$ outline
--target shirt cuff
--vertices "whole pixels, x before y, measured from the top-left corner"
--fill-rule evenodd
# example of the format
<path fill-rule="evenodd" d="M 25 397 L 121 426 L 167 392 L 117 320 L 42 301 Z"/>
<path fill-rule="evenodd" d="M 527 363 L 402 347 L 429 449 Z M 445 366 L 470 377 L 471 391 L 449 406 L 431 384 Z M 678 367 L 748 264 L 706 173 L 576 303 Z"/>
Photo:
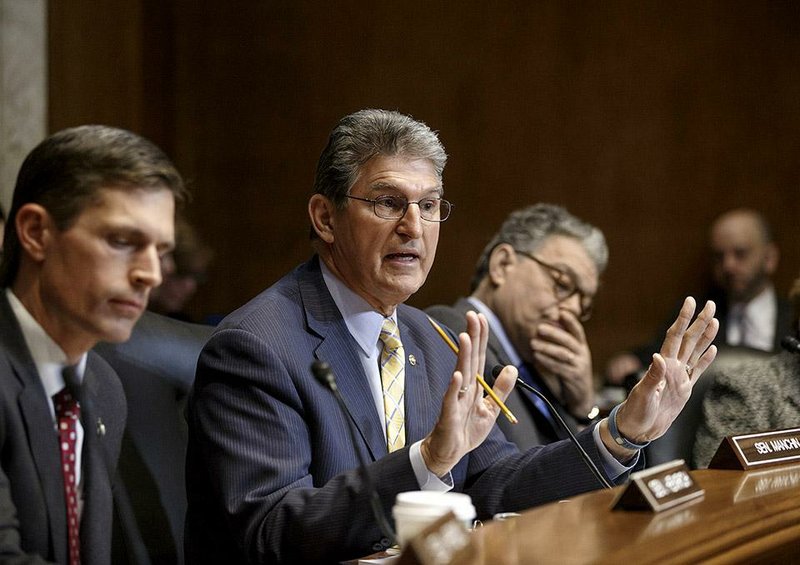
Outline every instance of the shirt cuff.
<path fill-rule="evenodd" d="M 601 457 L 603 469 L 609 478 L 615 480 L 619 477 L 633 468 L 637 464 L 640 454 L 638 451 L 635 456 L 631 458 L 628 465 L 619 462 L 610 452 L 602 441 L 600 435 L 600 426 L 599 423 L 592 429 L 593 438 Z"/>
<path fill-rule="evenodd" d="M 448 472 L 444 477 L 439 477 L 430 471 L 428 469 L 421 454 L 421 446 L 422 440 L 411 445 L 409 452 L 410 462 L 414 471 L 416 479 L 421 490 L 442 492 L 446 492 L 452 490 L 453 486 L 452 474 Z"/>

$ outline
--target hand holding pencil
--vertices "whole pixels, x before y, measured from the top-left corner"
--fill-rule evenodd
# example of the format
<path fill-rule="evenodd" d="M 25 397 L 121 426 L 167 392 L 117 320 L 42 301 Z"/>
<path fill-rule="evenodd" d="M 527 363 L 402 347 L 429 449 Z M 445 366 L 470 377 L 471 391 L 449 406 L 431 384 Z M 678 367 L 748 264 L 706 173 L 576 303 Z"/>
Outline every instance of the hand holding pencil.
<path fill-rule="evenodd" d="M 491 398 L 499 407 L 508 420 L 513 424 L 517 424 L 518 420 L 514 415 L 497 395 L 483 378 L 479 372 L 474 375 L 476 380 Z M 429 315 L 428 320 L 440 336 L 456 355 L 460 352 L 457 346 L 437 322 L 435 322 Z M 459 392 L 465 393 L 468 390 L 460 389 Z"/>
<path fill-rule="evenodd" d="M 458 335 L 457 343 L 448 337 L 448 345 L 457 352 L 456 366 L 444 397 L 441 411 L 434 429 L 421 443 L 421 454 L 429 470 L 439 476 L 445 476 L 458 461 L 484 441 L 494 428 L 497 416 L 505 406 L 503 402 L 513 389 L 517 376 L 515 367 L 507 367 L 497 378 L 493 389 L 487 385 L 480 375 L 484 368 L 488 338 L 488 323 L 483 315 L 469 312 L 467 316 L 467 330 Z M 492 390 L 491 396 L 484 396 L 485 390 Z M 442 331 L 439 336 L 447 335 Z"/>

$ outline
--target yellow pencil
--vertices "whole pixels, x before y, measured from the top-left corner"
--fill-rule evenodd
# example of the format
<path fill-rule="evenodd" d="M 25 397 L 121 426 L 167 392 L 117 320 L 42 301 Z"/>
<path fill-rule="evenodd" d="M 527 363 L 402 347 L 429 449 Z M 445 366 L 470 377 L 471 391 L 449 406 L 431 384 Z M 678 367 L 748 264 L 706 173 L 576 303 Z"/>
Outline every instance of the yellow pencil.
<path fill-rule="evenodd" d="M 476 379 L 490 397 L 500 408 L 503 413 L 511 423 L 515 424 L 519 421 L 492 389 L 480 374 L 476 374 Z M 440 336 L 456 355 L 460 352 L 457 346 L 440 326 L 429 315 L 428 317 L 429 321 Z"/>

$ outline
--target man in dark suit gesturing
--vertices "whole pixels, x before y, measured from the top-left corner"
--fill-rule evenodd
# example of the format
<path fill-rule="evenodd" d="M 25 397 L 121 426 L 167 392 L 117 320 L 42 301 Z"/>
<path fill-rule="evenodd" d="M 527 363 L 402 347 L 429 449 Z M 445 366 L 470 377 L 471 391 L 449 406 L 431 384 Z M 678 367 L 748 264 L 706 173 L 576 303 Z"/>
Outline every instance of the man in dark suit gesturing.
<path fill-rule="evenodd" d="M 173 247 L 175 202 L 183 197 L 183 181 L 165 155 L 151 143 L 130 132 L 102 126 L 83 126 L 58 132 L 33 149 L 20 170 L 5 231 L 4 251 L 0 273 L 0 455 L 0 561 L 102 564 L 110 562 L 112 507 L 112 483 L 126 416 L 126 404 L 121 386 L 111 367 L 90 350 L 98 341 L 124 342 L 145 307 L 150 290 L 161 282 L 160 257 Z"/>
<path fill-rule="evenodd" d="M 470 494 L 480 518 L 505 510 L 515 510 L 595 488 L 599 485 L 567 441 L 519 452 L 494 425 L 499 409 L 477 384 L 475 375 L 483 371 L 488 331 L 485 316 L 468 313 L 466 331 L 458 336 L 460 354 L 455 356 L 432 328 L 425 313 L 402 304 L 424 283 L 434 259 L 441 224 L 452 210 L 443 196 L 442 176 L 446 155 L 437 137 L 426 125 L 393 111 L 364 110 L 340 120 L 318 162 L 315 189 L 308 206 L 317 254 L 223 321 L 202 351 L 189 407 L 190 436 L 187 459 L 187 563 L 289 563 L 334 562 L 367 554 L 389 546 L 370 511 L 370 494 L 357 469 L 359 453 L 365 457 L 384 508 L 391 507 L 397 492 L 421 489 L 458 490 Z M 716 349 L 707 349 L 717 329 L 713 304 L 706 305 L 693 324 L 694 302 L 689 298 L 646 377 L 616 413 L 617 431 L 604 420 L 580 433 L 579 440 L 612 481 L 623 477 L 637 459 L 637 446 L 664 433 L 688 398 L 692 384 L 713 359 Z M 309 367 L 317 359 L 331 365 L 349 409 L 345 417 L 334 399 L 312 376 Z M 518 372 L 507 366 L 494 384 L 499 398 L 508 396 Z M 356 444 L 349 441 L 347 417 L 359 430 Z"/>

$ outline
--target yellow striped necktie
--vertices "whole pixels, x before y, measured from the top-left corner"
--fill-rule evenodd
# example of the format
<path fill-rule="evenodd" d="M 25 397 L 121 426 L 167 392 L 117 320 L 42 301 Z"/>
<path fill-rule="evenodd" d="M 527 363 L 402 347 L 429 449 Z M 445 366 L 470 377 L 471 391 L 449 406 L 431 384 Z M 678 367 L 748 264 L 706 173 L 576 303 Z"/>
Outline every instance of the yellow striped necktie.
<path fill-rule="evenodd" d="M 387 439 L 387 448 L 390 453 L 405 446 L 404 405 L 404 386 L 405 360 L 404 351 L 397 326 L 391 318 L 387 318 L 383 324 L 380 335 L 380 340 L 383 344 L 380 363 Z"/>

